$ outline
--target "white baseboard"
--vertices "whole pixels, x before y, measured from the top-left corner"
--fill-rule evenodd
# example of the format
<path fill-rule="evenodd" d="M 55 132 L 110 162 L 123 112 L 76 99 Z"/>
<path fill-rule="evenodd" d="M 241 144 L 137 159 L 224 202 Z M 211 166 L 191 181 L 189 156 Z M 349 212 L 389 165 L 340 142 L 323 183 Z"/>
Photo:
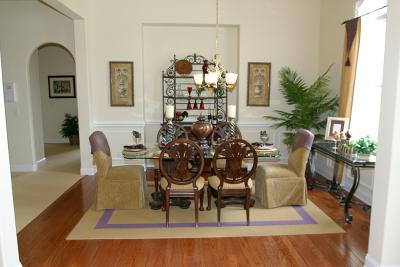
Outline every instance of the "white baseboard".
<path fill-rule="evenodd" d="M 400 267 L 400 264 L 392 265 L 384 265 L 380 264 L 377 260 L 368 254 L 367 254 L 365 258 L 365 262 L 364 267 Z"/>
<path fill-rule="evenodd" d="M 41 167 L 46 163 L 46 158 L 45 157 L 39 160 L 35 163 L 36 167 L 36 170 Z"/>
<path fill-rule="evenodd" d="M 69 143 L 69 140 L 66 138 L 45 138 L 44 141 L 44 143 L 61 144 L 59 143 Z"/>
<path fill-rule="evenodd" d="M 46 158 L 42 158 L 35 163 L 33 164 L 10 164 L 11 173 L 12 172 L 35 172 L 39 169 L 38 168 L 44 165 L 46 161 Z"/>
<path fill-rule="evenodd" d="M 94 167 L 90 167 L 92 168 L 81 168 L 80 170 L 80 174 L 83 175 L 95 175 L 96 173 L 96 168 Z"/>

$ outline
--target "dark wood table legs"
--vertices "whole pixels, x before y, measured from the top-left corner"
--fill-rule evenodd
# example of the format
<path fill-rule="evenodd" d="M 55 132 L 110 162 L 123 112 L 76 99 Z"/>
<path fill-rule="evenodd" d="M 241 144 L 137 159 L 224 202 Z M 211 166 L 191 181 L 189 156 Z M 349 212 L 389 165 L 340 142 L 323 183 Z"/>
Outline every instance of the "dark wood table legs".
<path fill-rule="evenodd" d="M 349 208 L 351 208 L 351 203 L 353 196 L 357 189 L 359 185 L 360 179 L 360 168 L 358 167 L 352 167 L 353 183 L 353 184 L 350 191 L 347 195 L 344 200 L 344 216 L 345 220 L 347 223 L 351 223 L 352 219 L 352 215 L 349 212 Z"/>
<path fill-rule="evenodd" d="M 352 216 L 349 211 L 351 207 L 353 197 L 359 185 L 360 181 L 360 166 L 351 166 L 351 171 L 353 178 L 353 183 L 351 189 L 347 195 L 342 194 L 342 189 L 339 182 L 337 181 L 338 167 L 340 163 L 340 160 L 334 157 L 335 163 L 332 180 L 325 185 L 323 185 L 316 180 L 315 173 L 315 152 L 313 149 L 310 154 L 308 165 L 308 189 L 311 190 L 317 187 L 321 187 L 334 195 L 339 199 L 340 199 L 344 206 L 344 219 L 346 223 L 352 223 Z"/>

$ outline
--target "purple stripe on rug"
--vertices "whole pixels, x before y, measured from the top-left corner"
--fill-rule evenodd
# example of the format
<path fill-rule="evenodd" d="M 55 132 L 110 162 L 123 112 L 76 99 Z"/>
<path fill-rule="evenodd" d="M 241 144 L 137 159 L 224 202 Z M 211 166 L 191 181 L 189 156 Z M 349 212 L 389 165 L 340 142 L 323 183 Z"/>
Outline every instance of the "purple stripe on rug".
<path fill-rule="evenodd" d="M 301 218 L 300 220 L 285 220 L 263 221 L 251 221 L 249 226 L 273 226 L 277 225 L 281 226 L 288 225 L 297 225 L 318 224 L 301 206 L 292 206 L 293 208 Z M 110 220 L 113 214 L 114 210 L 110 209 L 106 209 L 96 225 L 95 229 L 136 228 L 164 228 L 166 223 L 149 223 L 127 224 L 109 224 L 109 220 Z M 226 227 L 232 227 L 245 226 L 248 224 L 244 221 L 240 221 L 236 222 L 221 222 L 221 226 Z M 170 223 L 170 228 L 180 228 L 193 227 L 196 225 L 193 223 Z M 202 223 L 199 223 L 199 227 L 216 227 L 218 226 L 217 222 L 206 222 Z"/>

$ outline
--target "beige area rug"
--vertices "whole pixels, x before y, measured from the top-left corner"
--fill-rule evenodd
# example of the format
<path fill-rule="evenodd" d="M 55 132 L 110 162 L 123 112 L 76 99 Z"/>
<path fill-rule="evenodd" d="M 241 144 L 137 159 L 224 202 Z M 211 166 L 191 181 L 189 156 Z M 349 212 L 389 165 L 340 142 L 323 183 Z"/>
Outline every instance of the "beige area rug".
<path fill-rule="evenodd" d="M 80 154 L 79 147 L 73 147 L 68 144 L 45 144 L 46 163 L 36 172 L 12 173 L 12 180 L 14 203 L 17 231 L 20 231 L 43 211 L 62 194 L 81 178 L 80 171 Z"/>
<path fill-rule="evenodd" d="M 309 200 L 307 206 L 282 207 L 273 209 L 263 209 L 257 202 L 250 212 L 251 218 L 251 226 L 246 226 L 245 211 L 242 206 L 228 206 L 222 209 L 221 216 L 222 226 L 218 227 L 216 222 L 217 218 L 217 211 L 215 206 L 209 211 L 199 211 L 199 228 L 194 228 L 194 215 L 193 202 L 190 208 L 185 210 L 178 207 L 171 207 L 170 216 L 170 228 L 165 228 L 165 212 L 148 208 L 137 210 L 114 210 L 96 211 L 93 206 L 86 213 L 67 238 L 69 240 L 100 239 L 149 239 L 172 238 L 195 238 L 218 237 L 260 236 L 283 235 L 318 234 L 341 233 L 345 231 L 340 227 L 313 203 Z"/>

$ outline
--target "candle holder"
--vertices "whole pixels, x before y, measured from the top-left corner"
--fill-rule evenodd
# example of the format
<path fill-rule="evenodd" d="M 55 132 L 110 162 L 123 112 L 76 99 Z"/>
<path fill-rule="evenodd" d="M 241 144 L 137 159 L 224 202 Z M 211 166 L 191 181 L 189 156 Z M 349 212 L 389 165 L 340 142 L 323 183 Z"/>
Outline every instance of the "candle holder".
<path fill-rule="evenodd" d="M 175 133 L 175 128 L 173 122 L 172 123 L 172 118 L 166 118 L 167 121 L 166 124 L 167 125 L 166 134 L 162 136 L 161 140 L 161 144 L 164 146 L 170 142 L 174 140 L 176 132 Z"/>
<path fill-rule="evenodd" d="M 234 137 L 235 135 L 236 124 L 235 119 L 234 117 L 229 117 L 228 120 L 228 125 L 226 135 L 227 133 L 227 139 L 230 139 Z"/>

